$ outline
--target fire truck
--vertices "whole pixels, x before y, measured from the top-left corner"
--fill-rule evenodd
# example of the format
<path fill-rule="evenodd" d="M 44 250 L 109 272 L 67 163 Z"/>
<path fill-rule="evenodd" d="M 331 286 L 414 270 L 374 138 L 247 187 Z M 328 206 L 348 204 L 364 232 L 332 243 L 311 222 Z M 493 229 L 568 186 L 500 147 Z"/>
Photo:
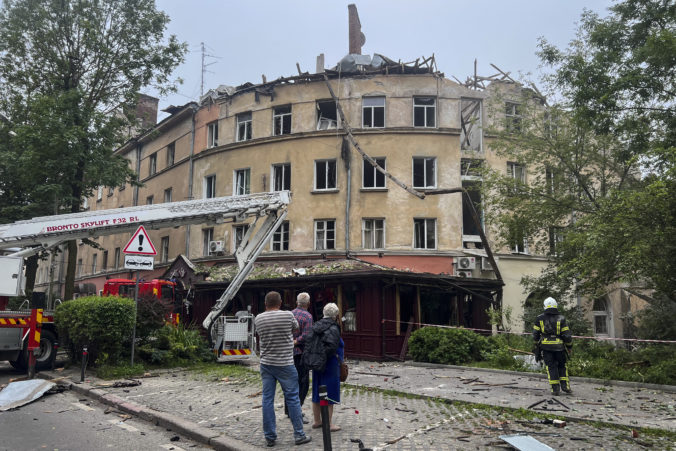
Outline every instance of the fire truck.
<path fill-rule="evenodd" d="M 139 298 L 147 297 L 171 303 L 171 311 L 167 316 L 167 321 L 173 324 L 178 324 L 180 317 L 184 294 L 184 290 L 179 287 L 177 283 L 166 279 L 158 279 L 146 280 L 140 279 L 138 285 L 138 294 Z M 135 294 L 136 281 L 132 279 L 115 278 L 106 280 L 102 292 L 103 296 L 117 296 L 133 298 Z"/>
<path fill-rule="evenodd" d="M 67 241 L 109 235 L 134 232 L 140 224 L 150 230 L 183 225 L 198 224 L 209 225 L 252 220 L 234 254 L 239 270 L 203 322 L 214 351 L 222 361 L 245 357 L 255 352 L 253 317 L 247 310 L 229 319 L 221 316 L 252 269 L 255 261 L 287 215 L 290 198 L 290 191 L 275 192 L 148 205 L 110 210 L 101 210 L 34 218 L 0 226 L 0 251 L 17 248 L 22 249 L 0 258 L 0 296 L 20 296 L 23 292 L 23 258 L 44 251 L 49 251 Z M 53 301 L 41 314 L 41 324 L 30 319 L 37 314 L 30 310 L 0 311 L 0 360 L 9 360 L 14 367 L 23 368 L 30 363 L 33 355 L 37 369 L 48 368 L 54 360 L 58 338 L 53 315 Z M 158 296 L 163 296 L 162 290 L 168 290 L 171 285 L 157 280 Z M 121 283 L 116 286 L 118 293 L 129 290 L 129 283 Z M 113 281 L 108 287 L 112 294 Z M 39 346 L 30 339 L 39 340 Z"/>

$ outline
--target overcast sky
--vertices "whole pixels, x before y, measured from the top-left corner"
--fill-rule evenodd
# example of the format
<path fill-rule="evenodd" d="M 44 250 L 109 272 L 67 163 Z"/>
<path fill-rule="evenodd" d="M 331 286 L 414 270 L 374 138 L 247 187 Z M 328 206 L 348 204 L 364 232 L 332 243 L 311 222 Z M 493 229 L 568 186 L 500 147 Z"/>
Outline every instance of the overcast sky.
<path fill-rule="evenodd" d="M 419 57 L 435 55 L 438 68 L 449 78 L 453 75 L 464 81 L 472 72 L 474 59 L 478 59 L 478 74 L 487 76 L 495 73 L 490 62 L 513 75 L 530 74 L 532 79 L 538 77 L 537 38 L 542 37 L 562 48 L 574 38 L 581 13 L 586 8 L 605 16 L 612 0 L 406 0 L 357 0 L 344 2 L 331 0 L 157 0 L 157 7 L 172 18 L 167 31 L 187 43 L 189 50 L 186 60 L 174 74 L 184 80 L 177 93 L 160 99 L 160 109 L 173 105 L 182 105 L 200 97 L 202 51 L 200 43 L 204 42 L 208 55 L 205 59 L 208 71 L 204 75 L 204 92 L 223 84 L 236 86 L 246 82 L 260 83 L 264 73 L 268 80 L 297 74 L 296 63 L 300 63 L 301 71 L 315 72 L 317 54 L 325 53 L 325 67 L 333 67 L 348 51 L 348 3 L 356 3 L 366 41 L 361 53 L 366 54 L 380 53 L 394 60 L 411 61 Z"/>

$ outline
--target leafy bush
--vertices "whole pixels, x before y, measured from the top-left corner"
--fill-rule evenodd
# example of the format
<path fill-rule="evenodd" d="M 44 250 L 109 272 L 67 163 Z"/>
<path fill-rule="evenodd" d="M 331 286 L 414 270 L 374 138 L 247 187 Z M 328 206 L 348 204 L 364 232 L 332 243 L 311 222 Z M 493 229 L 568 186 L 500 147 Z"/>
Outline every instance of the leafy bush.
<path fill-rule="evenodd" d="M 481 359 L 481 353 L 486 347 L 488 343 L 485 337 L 464 329 L 446 329 L 434 327 L 425 327 L 412 333 L 408 343 L 410 352 L 414 360 L 426 362 L 448 364 L 460 364 Z"/>
<path fill-rule="evenodd" d="M 139 347 L 139 356 L 149 363 L 156 365 L 174 365 L 198 362 L 212 361 L 214 357 L 206 341 L 195 328 L 189 327 L 180 324 L 176 326 L 166 325 L 159 329 L 157 329 L 151 338 L 146 344 Z"/>
<path fill-rule="evenodd" d="M 144 296 L 139 298 L 138 302 L 137 313 L 136 336 L 140 341 L 145 341 L 159 329 L 163 327 L 173 309 L 173 305 L 171 300 L 163 299 L 159 299 L 153 296 Z"/>
<path fill-rule="evenodd" d="M 129 343 L 133 328 L 133 300 L 119 297 L 108 297 L 88 296 L 65 302 L 57 307 L 55 314 L 55 320 L 58 328 L 61 344 L 69 353 L 72 360 L 79 360 L 83 346 L 87 345 L 90 362 L 103 363 L 114 363 L 118 361 L 126 343 Z"/>

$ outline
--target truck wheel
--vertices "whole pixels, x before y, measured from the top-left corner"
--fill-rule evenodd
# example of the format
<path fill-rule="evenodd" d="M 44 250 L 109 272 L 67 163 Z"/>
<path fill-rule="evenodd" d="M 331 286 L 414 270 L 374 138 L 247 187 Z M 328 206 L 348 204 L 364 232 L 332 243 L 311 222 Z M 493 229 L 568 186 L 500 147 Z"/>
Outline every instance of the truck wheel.
<path fill-rule="evenodd" d="M 36 356 L 36 371 L 51 369 L 54 360 L 56 356 L 56 350 L 55 345 L 57 340 L 55 334 L 49 330 L 41 330 L 40 346 Z"/>

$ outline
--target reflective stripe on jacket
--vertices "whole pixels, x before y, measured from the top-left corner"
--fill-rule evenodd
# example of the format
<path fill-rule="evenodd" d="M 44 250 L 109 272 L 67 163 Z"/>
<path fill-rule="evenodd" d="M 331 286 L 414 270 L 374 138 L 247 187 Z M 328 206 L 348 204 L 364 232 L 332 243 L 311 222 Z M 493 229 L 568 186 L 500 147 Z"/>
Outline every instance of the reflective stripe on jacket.
<path fill-rule="evenodd" d="M 566 321 L 565 317 L 559 313 L 557 308 L 549 308 L 542 314 L 537 317 L 533 329 L 533 338 L 536 344 L 539 344 L 541 349 L 552 351 L 564 351 L 565 347 L 570 347 L 572 344 L 572 335 Z"/>

